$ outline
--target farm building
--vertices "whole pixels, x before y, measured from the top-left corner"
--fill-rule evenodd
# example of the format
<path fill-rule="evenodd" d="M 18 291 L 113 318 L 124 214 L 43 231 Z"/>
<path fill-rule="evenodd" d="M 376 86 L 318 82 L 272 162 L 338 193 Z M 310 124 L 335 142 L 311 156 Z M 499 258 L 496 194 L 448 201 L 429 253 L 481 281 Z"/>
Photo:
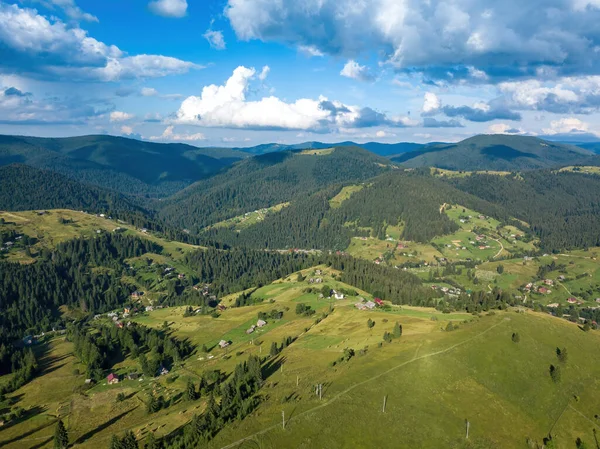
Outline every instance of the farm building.
<path fill-rule="evenodd" d="M 113 373 L 110 373 L 107 377 L 107 382 L 109 385 L 118 383 L 119 381 L 119 377 Z"/>
<path fill-rule="evenodd" d="M 256 326 L 260 328 L 265 326 L 267 323 L 267 322 L 261 319 L 260 318 L 257 322 Z"/>
<path fill-rule="evenodd" d="M 382 300 L 379 298 L 375 298 L 374 301 L 375 302 L 377 306 L 383 306 L 384 304 L 383 300 Z"/>
<path fill-rule="evenodd" d="M 231 344 L 228 341 L 222 340 L 219 343 L 219 347 L 222 349 L 227 347 Z"/>

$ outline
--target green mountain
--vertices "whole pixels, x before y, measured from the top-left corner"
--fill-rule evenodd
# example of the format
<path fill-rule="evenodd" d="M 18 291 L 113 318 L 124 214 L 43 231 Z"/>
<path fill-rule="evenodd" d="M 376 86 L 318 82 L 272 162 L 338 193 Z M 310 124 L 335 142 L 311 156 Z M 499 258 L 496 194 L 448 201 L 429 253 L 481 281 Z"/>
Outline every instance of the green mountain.
<path fill-rule="evenodd" d="M 409 142 L 391 143 L 381 143 L 377 142 L 357 143 L 350 141 L 331 143 L 327 143 L 315 141 L 310 141 L 297 144 L 292 144 L 288 145 L 272 143 L 243 148 L 239 148 L 233 149 L 240 151 L 256 155 L 264 154 L 274 152 L 299 149 L 322 149 L 334 147 L 355 146 L 361 147 L 378 155 L 383 156 L 397 155 L 407 152 L 417 150 L 427 145 Z"/>
<path fill-rule="evenodd" d="M 0 165 L 20 163 L 43 169 L 49 169 L 78 180 L 128 194 L 139 195 L 164 196 L 172 194 L 199 180 L 215 174 L 232 163 L 249 156 L 245 153 L 229 149 L 199 148 L 182 144 L 160 144 L 113 136 L 89 136 L 65 138 L 45 138 L 10 136 L 0 136 Z"/>
<path fill-rule="evenodd" d="M 392 158 L 393 161 L 408 167 L 434 167 L 452 170 L 483 170 L 510 171 L 527 170 L 553 167 L 570 164 L 576 161 L 581 161 L 593 155 L 591 151 L 574 146 L 545 141 L 534 137 L 501 135 L 479 135 L 454 144 L 441 144 L 433 145 Z"/>
<path fill-rule="evenodd" d="M 84 184 L 57 173 L 47 170 L 43 170 L 20 164 L 12 164 L 0 168 L 0 210 L 16 211 L 25 210 L 53 209 L 60 208 L 110 213 L 115 212 L 141 212 L 142 209 L 133 204 L 121 194 L 98 187 Z"/>
<path fill-rule="evenodd" d="M 197 231 L 215 223 L 261 208 L 268 207 L 288 201 L 300 195 L 305 195 L 332 185 L 366 180 L 391 169 L 391 164 L 389 160 L 357 147 L 340 147 L 328 149 L 284 151 L 271 153 L 251 158 L 235 164 L 228 170 L 211 178 L 200 181 L 165 201 L 161 202 L 159 216 L 164 220 L 174 225 Z"/>

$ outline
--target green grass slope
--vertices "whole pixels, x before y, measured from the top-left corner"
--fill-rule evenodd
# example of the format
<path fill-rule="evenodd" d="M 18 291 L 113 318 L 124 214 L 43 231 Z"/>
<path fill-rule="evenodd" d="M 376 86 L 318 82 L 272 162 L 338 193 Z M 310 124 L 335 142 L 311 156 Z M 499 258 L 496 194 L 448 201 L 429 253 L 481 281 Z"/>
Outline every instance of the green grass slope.
<path fill-rule="evenodd" d="M 515 171 L 553 167 L 582 161 L 594 155 L 591 151 L 574 146 L 544 141 L 535 137 L 499 135 L 479 135 L 454 144 L 443 144 L 430 146 L 392 158 L 393 161 L 409 167 L 418 167 L 429 166 L 452 170 L 482 170 Z"/>

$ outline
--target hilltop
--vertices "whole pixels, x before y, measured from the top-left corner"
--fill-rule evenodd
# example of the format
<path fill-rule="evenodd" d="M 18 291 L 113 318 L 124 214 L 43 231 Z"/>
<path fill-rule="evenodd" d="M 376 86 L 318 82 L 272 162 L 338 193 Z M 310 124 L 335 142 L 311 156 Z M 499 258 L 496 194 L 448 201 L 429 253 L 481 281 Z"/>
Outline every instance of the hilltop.
<path fill-rule="evenodd" d="M 431 145 L 416 151 L 408 152 L 392 158 L 393 161 L 407 167 L 435 167 L 452 170 L 480 170 L 515 171 L 548 168 L 564 165 L 569 165 L 576 161 L 580 163 L 593 156 L 594 152 L 574 146 L 545 141 L 534 137 L 501 135 L 478 135 L 455 144 L 447 144 Z"/>

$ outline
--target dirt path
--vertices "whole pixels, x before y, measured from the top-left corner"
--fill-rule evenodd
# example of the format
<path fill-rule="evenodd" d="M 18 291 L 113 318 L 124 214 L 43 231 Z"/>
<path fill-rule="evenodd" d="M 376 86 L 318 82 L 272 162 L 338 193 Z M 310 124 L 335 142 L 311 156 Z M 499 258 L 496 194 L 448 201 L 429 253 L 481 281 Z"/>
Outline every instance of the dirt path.
<path fill-rule="evenodd" d="M 500 244 L 501 248 L 498 253 L 494 256 L 494 259 L 500 256 L 503 251 L 504 251 L 504 247 L 502 243 L 499 239 L 493 239 L 492 237 L 492 241 L 493 240 Z"/>
<path fill-rule="evenodd" d="M 478 334 L 468 339 L 453 345 L 445 349 L 424 355 L 418 356 L 419 347 L 413 358 L 407 361 L 393 367 L 377 375 L 355 384 L 342 391 L 323 403 L 299 414 L 294 416 L 293 420 L 306 415 L 330 405 L 338 399 L 356 388 L 382 377 L 398 369 L 415 362 L 449 352 L 458 347 L 464 345 L 485 334 L 501 324 L 505 321 L 510 320 L 510 318 L 504 318 L 504 320 L 499 322 Z M 266 433 L 282 425 L 278 423 L 223 447 L 220 449 L 231 449 L 246 441 L 258 436 Z M 286 424 L 290 423 L 291 419 Z"/>

